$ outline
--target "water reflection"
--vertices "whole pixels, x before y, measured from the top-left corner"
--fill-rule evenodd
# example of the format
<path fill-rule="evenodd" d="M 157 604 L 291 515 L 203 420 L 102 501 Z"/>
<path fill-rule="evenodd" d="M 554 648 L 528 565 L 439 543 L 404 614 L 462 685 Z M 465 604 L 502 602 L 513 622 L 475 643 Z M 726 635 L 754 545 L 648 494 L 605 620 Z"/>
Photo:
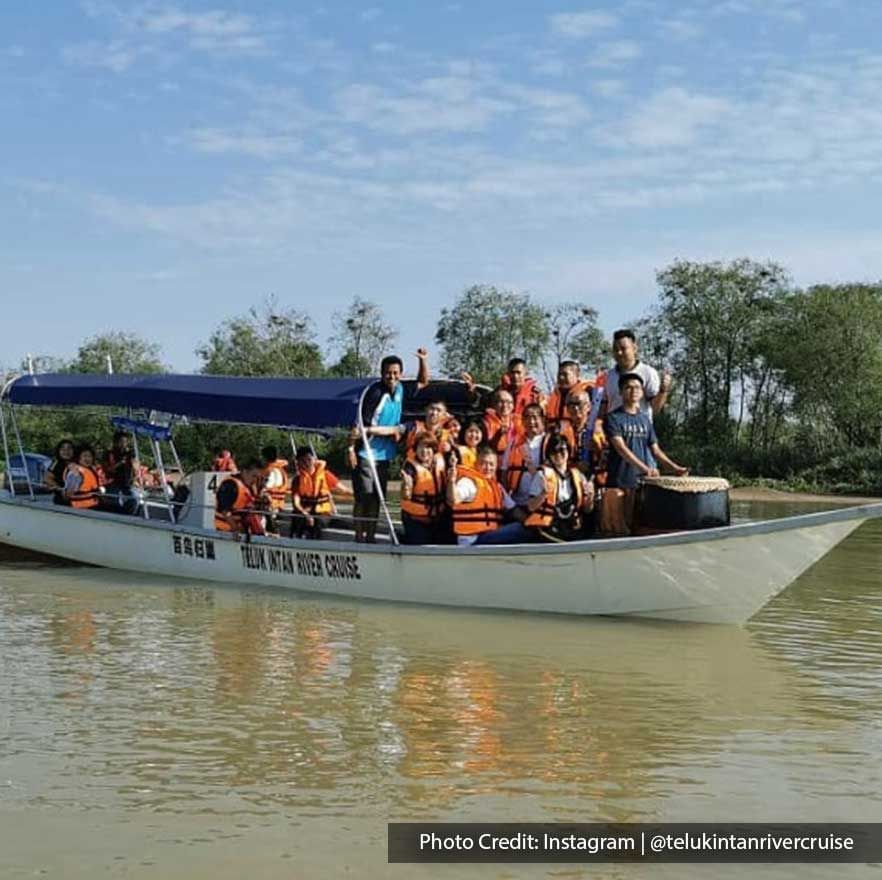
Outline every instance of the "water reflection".
<path fill-rule="evenodd" d="M 750 818 L 767 804 L 773 818 L 831 818 L 869 809 L 882 818 L 878 753 L 882 743 L 882 681 L 881 526 L 868 525 L 810 571 L 745 628 L 587 620 L 305 599 L 277 592 L 207 587 L 88 569 L 4 568 L 0 577 L 0 780 L 7 780 L 6 806 L 228 816 L 243 822 L 279 813 L 307 817 L 460 818 L 482 803 L 481 817 L 636 821 L 663 818 Z"/>

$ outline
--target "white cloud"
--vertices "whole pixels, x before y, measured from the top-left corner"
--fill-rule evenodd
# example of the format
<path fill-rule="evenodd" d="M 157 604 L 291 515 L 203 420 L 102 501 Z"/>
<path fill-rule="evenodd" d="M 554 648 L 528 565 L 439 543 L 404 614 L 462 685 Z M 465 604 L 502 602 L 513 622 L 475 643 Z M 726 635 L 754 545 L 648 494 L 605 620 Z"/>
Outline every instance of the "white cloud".
<path fill-rule="evenodd" d="M 164 55 L 171 50 L 174 40 L 183 40 L 189 50 L 235 56 L 264 54 L 269 50 L 267 36 L 251 15 L 214 9 L 190 13 L 174 6 L 139 5 L 125 8 L 99 0 L 88 0 L 82 4 L 84 10 L 91 18 L 104 21 L 118 31 L 119 35 L 106 42 L 94 41 L 64 48 L 61 55 L 67 62 L 89 67 L 102 67 L 121 74 L 143 57 Z"/>
<path fill-rule="evenodd" d="M 612 68 L 621 66 L 641 56 L 642 50 L 639 44 L 631 40 L 620 40 L 601 44 L 588 60 L 588 66 L 598 68 Z"/>
<path fill-rule="evenodd" d="M 657 93 L 639 105 L 621 122 L 610 126 L 605 135 L 606 142 L 613 144 L 625 143 L 638 148 L 659 148 L 680 147 L 692 144 L 703 127 L 713 126 L 732 109 L 730 102 L 723 98 L 691 92 L 675 86 Z"/>
<path fill-rule="evenodd" d="M 625 91 L 625 84 L 622 80 L 614 79 L 600 79 L 591 83 L 591 88 L 594 93 L 604 98 L 615 98 L 621 96 Z"/>
<path fill-rule="evenodd" d="M 344 120 L 395 134 L 406 135 L 431 131 L 466 132 L 484 130 L 495 118 L 511 112 L 513 108 L 510 102 L 481 93 L 474 80 L 464 76 L 429 77 L 402 92 L 397 93 L 367 84 L 352 84 L 338 91 L 335 96 L 335 102 Z"/>
<path fill-rule="evenodd" d="M 600 11 L 585 11 L 576 13 L 560 13 L 550 16 L 549 23 L 552 31 L 557 34 L 572 39 L 581 39 L 591 36 L 595 33 L 613 28 L 618 24 L 618 18 L 611 13 Z"/>
<path fill-rule="evenodd" d="M 370 8 L 363 10 L 360 15 L 361 20 L 367 22 L 374 20 L 382 14 L 382 9 L 378 7 L 370 7 Z"/>
<path fill-rule="evenodd" d="M 395 52 L 396 48 L 395 44 L 382 41 L 371 44 L 371 51 L 377 54 L 389 54 Z"/>
<path fill-rule="evenodd" d="M 115 73 L 122 73 L 129 69 L 137 60 L 153 52 L 146 46 L 138 46 L 122 41 L 115 40 L 107 43 L 93 42 L 69 46 L 62 49 L 62 58 L 65 62 L 79 66 L 107 69 Z"/>
<path fill-rule="evenodd" d="M 695 40 L 703 35 L 704 29 L 702 25 L 695 21 L 684 17 L 663 20 L 660 24 L 660 29 L 664 35 L 674 40 L 683 42 Z"/>
<path fill-rule="evenodd" d="M 195 151 L 210 154 L 240 154 L 262 159 L 273 159 L 298 153 L 302 150 L 302 144 L 298 139 L 282 134 L 268 134 L 255 131 L 227 131 L 215 128 L 198 128 L 191 131 L 186 139 Z"/>

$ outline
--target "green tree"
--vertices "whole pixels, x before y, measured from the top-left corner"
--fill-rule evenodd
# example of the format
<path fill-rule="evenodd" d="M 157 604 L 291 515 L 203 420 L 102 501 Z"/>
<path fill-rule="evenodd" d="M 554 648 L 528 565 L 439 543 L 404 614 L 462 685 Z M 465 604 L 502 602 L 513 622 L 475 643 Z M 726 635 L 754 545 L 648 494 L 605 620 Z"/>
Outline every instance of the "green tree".
<path fill-rule="evenodd" d="M 275 300 L 269 299 L 260 307 L 253 307 L 244 315 L 226 320 L 195 353 L 202 359 L 202 372 L 215 375 L 320 377 L 324 371 L 321 351 L 315 342 L 312 322 L 308 315 L 295 309 L 280 309 Z"/>
<path fill-rule="evenodd" d="M 339 361 L 328 370 L 332 375 L 362 377 L 378 374 L 380 360 L 387 353 L 398 337 L 398 331 L 387 323 L 383 311 L 377 304 L 356 296 L 345 310 L 334 312 L 331 318 L 334 332 L 329 341 L 340 354 Z"/>
<path fill-rule="evenodd" d="M 608 349 L 604 336 L 597 323 L 599 313 L 593 308 L 579 303 L 568 303 L 554 306 L 546 312 L 549 344 L 543 358 L 546 376 L 549 386 L 553 385 L 556 380 L 558 366 L 561 361 L 571 359 L 579 362 L 586 368 L 586 375 L 601 366 Z"/>
<path fill-rule="evenodd" d="M 762 342 L 768 339 L 768 331 L 779 314 L 788 288 L 788 278 L 785 270 L 776 264 L 740 259 L 729 263 L 696 263 L 678 261 L 657 274 L 660 291 L 660 304 L 647 323 L 655 326 L 653 344 L 664 349 L 664 359 L 674 370 L 679 387 L 681 413 L 690 430 L 702 444 L 729 442 L 737 438 L 745 414 L 756 400 L 757 374 L 765 368 Z"/>
<path fill-rule="evenodd" d="M 107 373 L 109 357 L 114 373 L 137 374 L 152 374 L 166 372 L 167 368 L 160 359 L 160 345 L 146 340 L 135 334 L 115 331 L 94 336 L 84 341 L 80 346 L 76 356 L 69 364 L 67 368 L 70 372 L 83 373 Z"/>
<path fill-rule="evenodd" d="M 533 368 L 540 363 L 549 343 L 550 336 L 546 311 L 526 294 L 484 285 L 476 285 L 467 289 L 450 309 L 442 309 L 435 340 L 442 348 L 441 371 L 454 376 L 465 370 L 469 371 L 477 382 L 492 385 L 497 383 L 511 357 L 520 356 Z"/>
<path fill-rule="evenodd" d="M 804 423 L 814 426 L 814 439 L 820 448 L 842 441 L 851 446 L 874 446 L 879 443 L 882 426 L 882 284 L 845 284 L 836 286 L 820 285 L 788 296 L 780 327 L 767 356 L 782 371 L 784 380 L 793 393 L 793 412 Z"/>

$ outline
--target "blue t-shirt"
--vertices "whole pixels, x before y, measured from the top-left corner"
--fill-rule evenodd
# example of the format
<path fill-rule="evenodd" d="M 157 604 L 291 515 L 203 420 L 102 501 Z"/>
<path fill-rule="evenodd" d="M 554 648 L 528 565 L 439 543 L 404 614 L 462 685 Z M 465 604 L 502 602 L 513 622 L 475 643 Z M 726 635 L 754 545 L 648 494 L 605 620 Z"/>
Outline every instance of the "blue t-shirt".
<path fill-rule="evenodd" d="M 656 468 L 657 464 L 650 447 L 658 442 L 652 422 L 644 413 L 640 412 L 634 414 L 628 413 L 623 409 L 619 408 L 608 414 L 605 421 L 605 431 L 608 438 L 621 437 L 628 448 L 637 458 L 649 467 Z M 608 462 L 608 486 L 616 488 L 629 489 L 635 488 L 644 473 L 621 457 L 610 442 Z"/>
<path fill-rule="evenodd" d="M 381 383 L 376 383 L 369 391 L 365 398 L 362 414 L 365 426 L 401 426 L 404 397 L 404 386 L 400 382 L 391 396 Z M 392 461 L 397 453 L 397 442 L 391 437 L 370 437 L 369 442 L 376 461 Z M 361 458 L 367 458 L 367 451 L 361 448 L 358 453 Z"/>

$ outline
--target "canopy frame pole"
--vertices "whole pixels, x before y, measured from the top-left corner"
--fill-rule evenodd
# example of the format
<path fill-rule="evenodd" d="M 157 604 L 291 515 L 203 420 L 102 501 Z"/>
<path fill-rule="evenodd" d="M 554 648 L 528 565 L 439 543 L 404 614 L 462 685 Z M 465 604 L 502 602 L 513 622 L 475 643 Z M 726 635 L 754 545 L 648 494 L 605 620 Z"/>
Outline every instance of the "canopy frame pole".
<path fill-rule="evenodd" d="M 5 412 L 5 407 L 0 404 L 0 433 L 2 433 L 2 439 L 4 451 L 6 467 L 6 475 L 8 486 L 13 497 L 16 497 L 15 482 L 10 473 L 10 458 L 7 434 Z"/>
<path fill-rule="evenodd" d="M 381 507 L 389 529 L 392 543 L 396 546 L 400 543 L 386 502 L 385 495 L 381 487 L 372 448 L 370 444 L 363 418 L 362 406 L 365 395 L 370 385 L 363 390 L 359 400 L 357 415 L 357 423 L 371 473 L 373 483 L 379 498 Z"/>
<path fill-rule="evenodd" d="M 143 518 L 149 521 L 149 507 L 146 501 L 146 493 L 141 476 L 141 458 L 139 449 L 137 432 L 135 430 L 132 434 L 134 453 L 134 457 L 137 468 L 134 474 L 134 479 L 135 483 L 142 492 L 142 500 L 141 507 Z"/>
<path fill-rule="evenodd" d="M 168 442 L 175 461 L 177 469 L 178 469 L 182 477 L 184 476 L 184 470 L 175 445 L 173 440 L 170 435 Z"/>
<path fill-rule="evenodd" d="M 31 500 L 35 500 L 35 496 L 24 448 L 16 419 L 14 406 L 10 404 L 10 413 L 11 421 L 17 441 L 20 455 L 23 466 L 29 493 Z"/>
<path fill-rule="evenodd" d="M 290 444 L 292 449 L 293 457 L 296 461 L 297 453 L 297 446 L 295 441 L 294 432 L 290 430 L 289 435 Z"/>
<path fill-rule="evenodd" d="M 174 512 L 169 491 L 169 486 L 166 476 L 159 442 L 155 439 L 151 438 L 152 447 L 155 459 L 159 472 L 162 487 L 171 522 L 175 523 Z"/>

